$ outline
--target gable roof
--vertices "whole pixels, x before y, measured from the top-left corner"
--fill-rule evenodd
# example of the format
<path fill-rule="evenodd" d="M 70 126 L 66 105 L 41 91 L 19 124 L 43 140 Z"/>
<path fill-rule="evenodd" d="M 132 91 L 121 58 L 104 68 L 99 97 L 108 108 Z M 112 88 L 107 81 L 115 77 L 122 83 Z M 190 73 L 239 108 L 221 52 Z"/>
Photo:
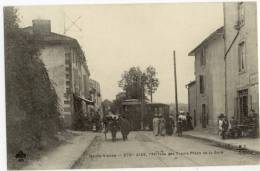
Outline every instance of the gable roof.
<path fill-rule="evenodd" d="M 86 60 L 84 52 L 83 52 L 81 47 L 76 39 L 63 35 L 52 32 L 47 33 L 49 34 L 42 34 L 44 35 L 39 34 L 39 36 L 37 36 L 33 37 L 33 40 L 41 43 L 48 44 L 70 44 L 70 46 L 72 46 L 76 48 L 81 55 L 84 61 Z M 22 28 L 23 31 L 31 36 L 35 35 L 33 31 L 33 27 L 31 26 L 27 26 L 29 27 Z"/>
<path fill-rule="evenodd" d="M 197 46 L 190 52 L 189 51 L 188 56 L 195 56 L 195 53 L 198 49 L 199 48 L 204 44 L 208 42 L 210 40 L 214 38 L 214 37 L 223 36 L 224 32 L 224 26 L 221 27 L 217 29 L 217 30 L 212 33 L 205 39 Z"/>
<path fill-rule="evenodd" d="M 36 37 L 36 40 L 50 42 L 55 43 L 56 41 L 56 43 L 60 42 L 58 43 L 64 42 L 77 41 L 76 39 L 63 35 L 52 32 L 51 32 L 47 34 L 43 34 L 45 35 L 43 36 Z M 33 27 L 31 26 L 23 28 L 23 31 L 30 34 L 30 35 L 34 35 L 33 31 Z"/>

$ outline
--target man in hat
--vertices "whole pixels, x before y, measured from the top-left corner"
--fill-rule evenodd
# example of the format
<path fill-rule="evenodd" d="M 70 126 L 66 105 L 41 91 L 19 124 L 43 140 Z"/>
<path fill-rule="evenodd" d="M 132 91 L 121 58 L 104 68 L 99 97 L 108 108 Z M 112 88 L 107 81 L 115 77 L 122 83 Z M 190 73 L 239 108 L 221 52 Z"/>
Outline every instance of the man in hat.
<path fill-rule="evenodd" d="M 222 139 L 226 139 L 226 138 L 227 134 L 226 136 L 229 127 L 229 123 L 226 114 L 223 119 L 222 126 Z"/>

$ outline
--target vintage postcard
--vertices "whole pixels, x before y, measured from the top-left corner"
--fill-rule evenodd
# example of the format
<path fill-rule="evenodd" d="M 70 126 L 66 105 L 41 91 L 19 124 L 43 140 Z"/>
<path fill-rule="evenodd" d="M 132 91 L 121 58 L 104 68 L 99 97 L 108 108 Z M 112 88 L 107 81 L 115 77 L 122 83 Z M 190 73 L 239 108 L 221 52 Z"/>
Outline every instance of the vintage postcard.
<path fill-rule="evenodd" d="M 173 167 L 225 166 L 260 165 L 258 60 L 257 23 L 257 2 L 236 2 L 150 3 L 43 5 L 3 6 L 6 109 L 7 164 L 9 170 L 90 169 Z"/>

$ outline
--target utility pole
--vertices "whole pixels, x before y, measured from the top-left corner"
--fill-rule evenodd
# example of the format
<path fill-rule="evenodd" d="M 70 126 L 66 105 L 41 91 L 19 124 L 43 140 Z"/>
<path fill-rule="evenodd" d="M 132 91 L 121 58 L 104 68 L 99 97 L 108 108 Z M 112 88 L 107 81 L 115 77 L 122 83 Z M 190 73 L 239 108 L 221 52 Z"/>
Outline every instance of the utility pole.
<path fill-rule="evenodd" d="M 176 122 L 178 119 L 179 112 L 178 109 L 178 101 L 177 86 L 177 80 L 176 67 L 176 63 L 175 50 L 173 50 L 173 56 L 174 70 L 174 74 L 175 88 L 175 99 L 176 113 Z"/>
<path fill-rule="evenodd" d="M 144 130 L 144 125 L 143 121 L 144 115 L 144 89 L 143 85 L 144 87 L 143 82 L 143 73 L 140 78 L 141 92 L 141 130 Z"/>
<path fill-rule="evenodd" d="M 73 27 L 77 28 L 80 33 L 82 30 L 82 28 L 76 23 L 80 21 L 81 16 L 79 16 L 75 19 L 74 20 L 69 17 L 65 12 L 64 10 L 63 12 L 63 21 L 64 19 L 63 24 L 63 28 L 64 26 L 63 31 L 64 31 L 63 33 L 65 36 L 67 32 Z M 70 21 L 70 25 L 68 26 L 65 25 L 67 24 L 66 21 L 68 18 Z"/>

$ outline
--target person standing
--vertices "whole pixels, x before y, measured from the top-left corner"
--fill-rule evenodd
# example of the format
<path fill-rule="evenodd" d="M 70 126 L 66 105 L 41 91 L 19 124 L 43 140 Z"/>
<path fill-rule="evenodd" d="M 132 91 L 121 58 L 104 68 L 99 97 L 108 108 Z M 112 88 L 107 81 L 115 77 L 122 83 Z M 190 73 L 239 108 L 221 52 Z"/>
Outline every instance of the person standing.
<path fill-rule="evenodd" d="M 177 134 L 178 136 L 182 136 L 182 131 L 183 125 L 182 127 L 183 122 L 181 118 L 178 118 L 177 127 Z"/>
<path fill-rule="evenodd" d="M 164 118 L 164 116 L 163 118 L 161 114 L 159 117 L 160 117 L 159 122 L 159 132 L 161 136 L 164 136 L 166 133 L 165 122 L 166 122 Z"/>
<path fill-rule="evenodd" d="M 105 140 L 107 140 L 107 133 L 109 129 L 109 125 L 110 119 L 109 121 L 109 116 L 104 116 L 103 121 L 103 131 L 105 135 Z"/>
<path fill-rule="evenodd" d="M 226 139 L 226 134 L 228 130 L 229 126 L 229 122 L 228 121 L 227 116 L 224 116 L 223 122 L 222 125 L 222 139 Z"/>
<path fill-rule="evenodd" d="M 222 128 L 223 122 L 224 114 L 220 114 L 218 117 L 218 132 L 219 136 L 222 136 Z"/>
<path fill-rule="evenodd" d="M 192 130 L 193 128 L 192 122 L 192 118 L 189 113 L 188 111 L 187 113 L 186 119 L 187 121 L 187 130 Z"/>
<path fill-rule="evenodd" d="M 159 119 L 157 114 L 156 113 L 153 119 L 153 133 L 156 137 L 157 136 L 159 135 Z"/>
<path fill-rule="evenodd" d="M 166 122 L 166 134 L 168 135 L 172 135 L 173 133 L 174 122 L 172 117 L 167 117 Z"/>
<path fill-rule="evenodd" d="M 233 138 L 238 138 L 240 136 L 239 131 L 237 128 L 237 121 L 234 116 L 232 116 L 229 122 L 230 130 L 229 128 L 230 136 Z"/>
<path fill-rule="evenodd" d="M 256 110 L 252 109 L 251 110 L 251 111 L 249 115 L 250 119 L 250 124 L 252 127 L 253 128 L 252 133 L 252 137 L 257 138 L 259 135 L 259 114 L 254 111 Z"/>
<path fill-rule="evenodd" d="M 93 131 L 98 132 L 100 129 L 100 116 L 98 112 L 94 112 L 94 115 L 92 119 Z"/>

